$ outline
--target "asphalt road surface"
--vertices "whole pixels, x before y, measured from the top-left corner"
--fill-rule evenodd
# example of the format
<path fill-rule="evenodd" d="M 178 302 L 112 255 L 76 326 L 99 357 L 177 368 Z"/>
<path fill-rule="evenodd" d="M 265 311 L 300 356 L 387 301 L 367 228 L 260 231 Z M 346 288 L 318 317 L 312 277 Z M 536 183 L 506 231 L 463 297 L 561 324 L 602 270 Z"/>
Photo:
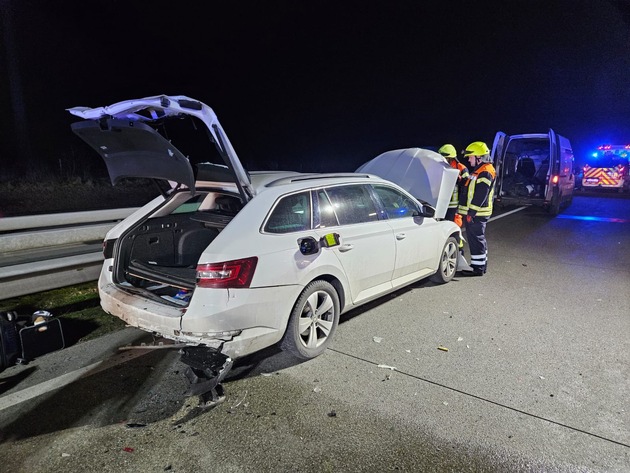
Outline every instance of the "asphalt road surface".
<path fill-rule="evenodd" d="M 147 341 L 147 336 L 132 328 L 46 355 L 25 366 L 14 366 L 0 373 L 0 469 L 7 472 L 328 472 L 392 471 L 553 472 L 629 472 L 630 464 L 630 199 L 578 195 L 570 208 L 556 218 L 532 207 L 494 220 L 488 224 L 489 270 L 484 278 L 457 278 L 443 287 L 424 281 L 343 316 L 331 348 L 318 358 L 302 364 L 273 349 L 241 362 L 224 384 L 226 400 L 212 409 L 198 409 L 195 398 L 185 398 L 186 383 L 177 351 L 170 348 L 117 350 L 122 345 Z"/>

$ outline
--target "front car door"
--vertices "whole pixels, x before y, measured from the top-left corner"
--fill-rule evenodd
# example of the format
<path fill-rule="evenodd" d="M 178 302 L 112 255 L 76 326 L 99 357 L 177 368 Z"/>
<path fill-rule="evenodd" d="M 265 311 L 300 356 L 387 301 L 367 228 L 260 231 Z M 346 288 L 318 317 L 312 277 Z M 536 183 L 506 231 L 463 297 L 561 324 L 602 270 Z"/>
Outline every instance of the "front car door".
<path fill-rule="evenodd" d="M 441 248 L 437 248 L 442 238 L 435 219 L 423 217 L 421 205 L 412 198 L 395 188 L 384 185 L 374 185 L 373 189 L 388 217 L 387 221 L 393 230 L 396 248 L 395 264 L 392 279 L 392 287 L 398 287 L 433 273 L 437 267 Z"/>

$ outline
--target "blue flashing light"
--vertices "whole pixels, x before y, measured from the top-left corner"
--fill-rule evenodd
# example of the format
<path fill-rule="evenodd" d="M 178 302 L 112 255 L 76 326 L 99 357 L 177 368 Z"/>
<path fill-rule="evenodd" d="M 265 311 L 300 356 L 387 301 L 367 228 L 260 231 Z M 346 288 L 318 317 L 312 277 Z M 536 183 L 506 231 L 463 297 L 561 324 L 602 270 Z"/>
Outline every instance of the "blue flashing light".
<path fill-rule="evenodd" d="M 596 158 L 598 157 L 598 153 L 596 152 L 595 151 L 592 155 L 592 157 Z"/>

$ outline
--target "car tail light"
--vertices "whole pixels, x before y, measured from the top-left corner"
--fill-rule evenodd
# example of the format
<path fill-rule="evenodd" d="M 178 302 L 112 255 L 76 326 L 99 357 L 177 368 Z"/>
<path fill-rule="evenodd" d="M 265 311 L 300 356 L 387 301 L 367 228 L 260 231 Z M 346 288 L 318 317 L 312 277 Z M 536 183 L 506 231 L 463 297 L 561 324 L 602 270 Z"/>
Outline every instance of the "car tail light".
<path fill-rule="evenodd" d="M 197 266 L 197 286 L 208 288 L 248 288 L 252 280 L 257 263 L 258 257 L 249 258 L 217 263 L 201 264 Z"/>
<path fill-rule="evenodd" d="M 108 259 L 113 257 L 113 250 L 116 239 L 111 239 L 109 240 L 104 240 L 103 243 L 103 253 L 104 259 Z"/>
<path fill-rule="evenodd" d="M 552 182 L 553 184 L 557 184 L 559 179 L 559 176 L 558 175 L 554 175 L 552 178 Z"/>

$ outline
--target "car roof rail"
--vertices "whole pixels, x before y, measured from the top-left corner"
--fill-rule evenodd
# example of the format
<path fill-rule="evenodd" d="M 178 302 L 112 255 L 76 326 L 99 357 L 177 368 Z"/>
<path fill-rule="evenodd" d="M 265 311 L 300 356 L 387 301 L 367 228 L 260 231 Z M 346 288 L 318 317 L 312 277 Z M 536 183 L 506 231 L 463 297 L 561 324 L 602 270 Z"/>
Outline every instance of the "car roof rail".
<path fill-rule="evenodd" d="M 337 179 L 360 178 L 373 178 L 373 175 L 362 173 L 352 173 L 322 173 L 304 174 L 280 178 L 267 184 L 266 187 L 270 187 L 311 180 L 332 179 L 339 178 Z"/>

